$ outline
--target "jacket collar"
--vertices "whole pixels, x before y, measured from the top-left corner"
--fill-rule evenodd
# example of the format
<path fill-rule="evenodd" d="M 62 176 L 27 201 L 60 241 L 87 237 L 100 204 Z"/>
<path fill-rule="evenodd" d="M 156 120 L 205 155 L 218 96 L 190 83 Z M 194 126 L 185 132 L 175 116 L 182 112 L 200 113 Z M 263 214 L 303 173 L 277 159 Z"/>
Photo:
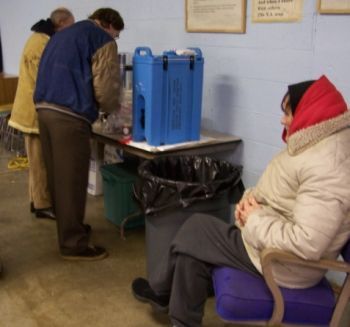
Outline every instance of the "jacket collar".
<path fill-rule="evenodd" d="M 350 128 L 350 112 L 346 110 L 346 112 L 342 114 L 330 119 L 303 129 L 301 129 L 290 136 L 287 141 L 287 147 L 289 155 L 296 155 L 302 152 L 329 136 L 346 128 Z"/>

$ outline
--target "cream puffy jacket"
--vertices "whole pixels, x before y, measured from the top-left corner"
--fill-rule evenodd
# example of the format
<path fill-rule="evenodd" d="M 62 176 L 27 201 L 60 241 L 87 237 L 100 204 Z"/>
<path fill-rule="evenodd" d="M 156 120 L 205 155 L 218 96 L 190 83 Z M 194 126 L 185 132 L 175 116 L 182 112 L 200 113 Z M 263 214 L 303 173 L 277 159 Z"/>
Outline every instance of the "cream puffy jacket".
<path fill-rule="evenodd" d="M 286 148 L 273 159 L 263 174 L 255 188 L 247 190 L 246 194 L 253 194 L 257 200 L 261 204 L 261 208 L 249 215 L 247 223 L 242 229 L 242 236 L 249 256 L 259 271 L 262 271 L 259 257 L 261 251 L 266 248 L 275 248 L 291 252 L 304 259 L 336 258 L 339 254 L 342 247 L 350 237 L 350 115 L 343 103 L 334 109 L 331 105 L 335 97 L 327 95 L 328 88 L 334 93 L 333 87 L 326 78 L 322 77 L 306 92 L 297 108 L 291 128 L 293 132 L 288 139 Z M 275 264 L 273 271 L 278 285 L 294 288 L 305 288 L 316 284 L 324 275 L 326 271 L 290 265 Z M 317 123 L 309 122 L 306 117 L 311 116 L 308 107 L 317 100 L 317 106 L 312 108 L 314 115 L 318 115 Z M 308 113 L 303 116 L 303 111 Z"/>

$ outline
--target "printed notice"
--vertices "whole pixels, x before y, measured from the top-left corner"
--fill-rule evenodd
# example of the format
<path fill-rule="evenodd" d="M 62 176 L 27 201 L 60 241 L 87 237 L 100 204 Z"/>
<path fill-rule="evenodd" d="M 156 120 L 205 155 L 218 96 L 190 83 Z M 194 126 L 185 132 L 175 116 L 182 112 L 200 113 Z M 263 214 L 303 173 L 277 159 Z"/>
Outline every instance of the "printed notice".
<path fill-rule="evenodd" d="M 302 15 L 303 1 L 301 0 L 252 0 L 252 22 L 286 22 L 297 21 L 301 19 Z"/>
<path fill-rule="evenodd" d="M 318 0 L 318 9 L 320 13 L 333 14 L 346 14 L 350 13 L 350 0 Z"/>
<path fill-rule="evenodd" d="M 235 33 L 245 33 L 245 27 L 246 0 L 186 0 L 186 30 L 189 32 L 212 32 Z"/>

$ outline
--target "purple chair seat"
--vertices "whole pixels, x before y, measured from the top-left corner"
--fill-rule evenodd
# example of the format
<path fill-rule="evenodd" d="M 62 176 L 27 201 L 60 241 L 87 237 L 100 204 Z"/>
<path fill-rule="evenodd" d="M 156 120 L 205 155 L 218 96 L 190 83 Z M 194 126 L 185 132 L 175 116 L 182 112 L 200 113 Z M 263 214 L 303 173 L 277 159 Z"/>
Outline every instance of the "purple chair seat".
<path fill-rule="evenodd" d="M 274 301 L 272 295 L 263 279 L 241 271 L 236 269 L 225 267 L 219 267 L 214 269 L 213 278 L 216 301 L 216 311 L 223 320 L 234 322 L 255 321 L 268 321 L 271 317 L 273 311 Z M 316 286 L 305 289 L 294 289 L 280 288 L 285 302 L 285 312 L 283 322 L 294 324 L 328 325 L 331 319 L 335 305 L 335 297 L 329 282 L 324 278 Z"/>

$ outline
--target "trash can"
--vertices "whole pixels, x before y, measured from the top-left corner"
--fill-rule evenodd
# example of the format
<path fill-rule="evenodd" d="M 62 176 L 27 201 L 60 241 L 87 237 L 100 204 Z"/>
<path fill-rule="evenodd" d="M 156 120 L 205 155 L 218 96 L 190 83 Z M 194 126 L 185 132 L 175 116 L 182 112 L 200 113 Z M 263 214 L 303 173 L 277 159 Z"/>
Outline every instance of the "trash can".
<path fill-rule="evenodd" d="M 234 197 L 238 198 L 242 192 L 243 185 L 241 181 L 242 167 L 233 165 L 225 161 L 220 161 L 209 157 L 191 156 L 182 156 L 178 157 L 163 157 L 143 162 L 138 169 L 140 179 L 134 186 L 134 194 L 145 215 L 146 253 L 147 276 L 150 277 L 157 268 L 158 263 L 167 252 L 171 242 L 179 229 L 189 216 L 195 213 L 205 213 L 227 222 L 232 221 L 230 206 L 234 201 Z"/>

